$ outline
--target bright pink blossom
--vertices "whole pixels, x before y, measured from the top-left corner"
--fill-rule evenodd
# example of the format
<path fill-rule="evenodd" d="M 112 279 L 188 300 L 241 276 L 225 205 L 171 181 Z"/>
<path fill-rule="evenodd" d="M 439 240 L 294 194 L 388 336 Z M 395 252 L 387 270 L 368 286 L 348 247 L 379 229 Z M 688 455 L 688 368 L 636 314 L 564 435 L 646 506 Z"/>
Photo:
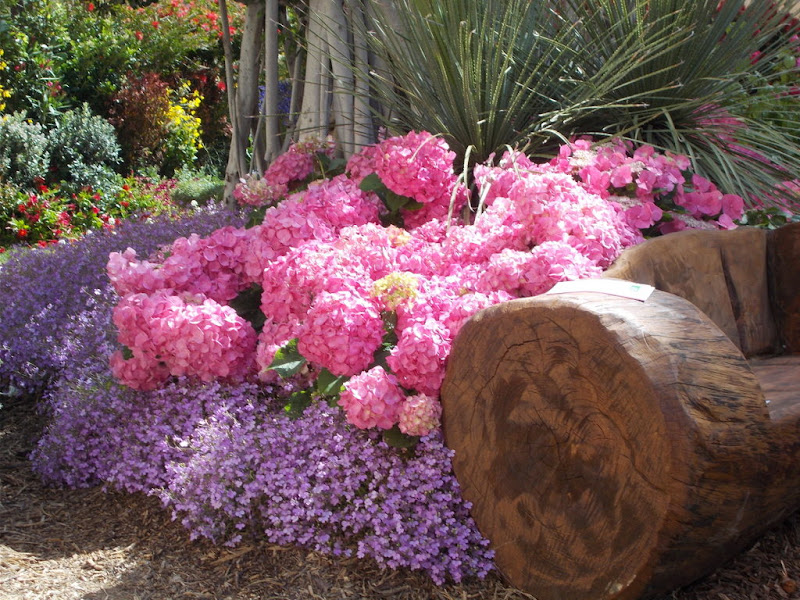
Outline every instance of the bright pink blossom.
<path fill-rule="evenodd" d="M 444 377 L 446 360 L 450 352 L 452 341 L 449 330 L 439 321 L 430 318 L 414 323 L 400 331 L 398 343 L 392 350 L 386 361 L 404 387 L 424 394 L 438 395 Z"/>
<path fill-rule="evenodd" d="M 405 395 L 397 383 L 397 379 L 392 375 L 388 373 L 380 366 L 375 366 L 349 379 L 346 383 L 338 401 L 339 405 L 344 409 L 348 422 L 359 428 L 366 429 L 376 427 L 384 429 L 390 429 L 397 423 Z"/>
<path fill-rule="evenodd" d="M 372 363 L 375 352 L 381 344 L 384 334 L 383 322 L 375 299 L 345 290 L 337 292 L 322 292 L 317 295 L 308 311 L 300 328 L 298 343 L 298 350 L 306 359 L 327 369 L 336 376 L 350 376 L 355 375 L 365 369 Z"/>

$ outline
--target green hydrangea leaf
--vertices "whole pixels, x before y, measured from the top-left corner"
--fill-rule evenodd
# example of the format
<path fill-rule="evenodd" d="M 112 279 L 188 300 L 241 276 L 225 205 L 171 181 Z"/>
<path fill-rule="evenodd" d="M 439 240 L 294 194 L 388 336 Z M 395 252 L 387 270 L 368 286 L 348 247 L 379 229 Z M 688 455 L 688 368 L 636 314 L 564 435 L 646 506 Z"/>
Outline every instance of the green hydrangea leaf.
<path fill-rule="evenodd" d="M 268 368 L 274 370 L 283 378 L 289 377 L 299 372 L 305 366 L 307 361 L 299 352 L 297 348 L 297 338 L 291 340 L 276 352 L 272 362 Z"/>

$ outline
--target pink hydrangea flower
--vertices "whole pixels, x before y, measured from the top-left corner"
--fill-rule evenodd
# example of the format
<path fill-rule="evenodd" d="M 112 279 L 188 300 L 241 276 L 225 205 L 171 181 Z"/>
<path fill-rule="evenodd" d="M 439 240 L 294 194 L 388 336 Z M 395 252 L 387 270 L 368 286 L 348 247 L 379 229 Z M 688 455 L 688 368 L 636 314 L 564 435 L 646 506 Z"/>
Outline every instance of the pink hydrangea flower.
<path fill-rule="evenodd" d="M 447 206 L 456 182 L 453 166 L 455 155 L 449 148 L 445 141 L 426 132 L 412 132 L 404 136 L 390 138 L 378 144 L 374 159 L 374 167 L 381 180 L 387 188 L 399 195 L 409 197 L 422 204 L 436 203 Z"/>
<path fill-rule="evenodd" d="M 357 427 L 363 429 L 378 427 L 382 429 L 390 429 L 397 423 L 405 395 L 397 383 L 397 379 L 392 375 L 388 373 L 380 366 L 376 366 L 360 373 L 347 381 L 338 401 L 339 405 L 344 409 L 348 422 Z"/>
<path fill-rule="evenodd" d="M 450 352 L 452 341 L 449 330 L 439 321 L 429 318 L 412 323 L 400 331 L 398 343 L 392 350 L 387 360 L 388 365 L 403 387 L 422 393 L 437 396 L 444 378 L 446 360 Z"/>
<path fill-rule="evenodd" d="M 298 351 L 309 361 L 327 369 L 336 376 L 353 376 L 365 369 L 372 363 L 374 354 L 380 345 L 384 335 L 384 327 L 377 301 L 366 294 L 362 295 L 349 290 L 336 292 L 322 292 L 316 296 L 301 325 L 298 341 Z"/>
<path fill-rule="evenodd" d="M 126 360 L 123 356 L 122 351 L 115 351 L 109 359 L 109 364 L 112 375 L 122 384 L 139 391 L 150 391 L 163 386 L 170 376 L 169 370 L 164 364 L 150 356 L 137 352 L 130 358 Z"/>
<path fill-rule="evenodd" d="M 411 436 L 425 436 L 440 427 L 442 410 L 441 404 L 436 398 L 423 394 L 417 394 L 406 399 L 401 406 L 398 425 L 401 432 Z"/>
<path fill-rule="evenodd" d="M 114 310 L 112 319 L 119 331 L 117 340 L 132 351 L 137 363 L 126 365 L 128 376 L 143 364 L 162 364 L 169 374 L 194 376 L 204 381 L 210 381 L 217 378 L 241 380 L 253 371 L 256 336 L 252 326 L 233 310 L 201 295 L 174 295 L 171 290 L 161 290 L 152 295 L 135 294 L 124 297 Z M 118 358 L 117 370 L 124 370 Z"/>

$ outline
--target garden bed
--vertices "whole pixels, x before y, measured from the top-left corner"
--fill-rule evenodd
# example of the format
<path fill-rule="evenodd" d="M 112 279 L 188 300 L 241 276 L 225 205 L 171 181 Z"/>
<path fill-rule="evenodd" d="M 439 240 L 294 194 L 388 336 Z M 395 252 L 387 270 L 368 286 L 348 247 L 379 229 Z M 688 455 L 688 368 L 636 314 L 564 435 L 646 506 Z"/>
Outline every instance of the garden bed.
<path fill-rule="evenodd" d="M 435 586 L 427 576 L 405 570 L 381 570 L 372 560 L 328 557 L 313 552 L 272 545 L 263 539 L 246 541 L 232 550 L 203 541 L 190 541 L 186 530 L 171 518 L 155 498 L 94 488 L 73 490 L 45 488 L 31 470 L 27 457 L 40 433 L 41 423 L 28 402 L 4 406 L 0 427 L 0 600 L 55 599 L 61 600 L 184 599 L 351 599 L 527 600 L 532 597 L 507 586 L 493 573 L 482 581 L 471 580 L 457 585 Z M 773 600 L 777 598 L 797 598 L 795 578 L 800 578 L 800 516 L 795 515 L 763 537 L 754 547 L 704 580 L 661 600 Z"/>

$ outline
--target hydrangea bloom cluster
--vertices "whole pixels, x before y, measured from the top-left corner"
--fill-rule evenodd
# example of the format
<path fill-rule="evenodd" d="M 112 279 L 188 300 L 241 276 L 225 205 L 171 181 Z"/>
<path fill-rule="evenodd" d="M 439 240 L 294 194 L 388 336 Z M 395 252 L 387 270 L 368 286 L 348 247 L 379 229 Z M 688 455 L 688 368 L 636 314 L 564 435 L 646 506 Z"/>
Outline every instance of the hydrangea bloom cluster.
<path fill-rule="evenodd" d="M 626 217 L 631 225 L 639 229 L 647 229 L 656 226 L 662 234 L 689 228 L 706 227 L 729 229 L 735 227 L 735 221 L 742 217 L 744 206 L 743 198 L 735 195 L 724 194 L 711 182 L 697 174 L 692 174 L 688 180 L 686 176 L 690 166 L 689 158 L 680 155 L 657 153 L 653 147 L 644 145 L 634 149 L 631 144 L 619 140 L 593 147 L 590 139 L 581 139 L 560 149 L 559 154 L 549 165 L 559 171 L 577 176 L 588 190 L 623 205 Z"/>
<path fill-rule="evenodd" d="M 133 354 L 127 361 L 120 350 L 111 356 L 111 372 L 123 383 L 135 389 L 154 389 L 165 382 L 169 376 L 194 375 L 204 382 L 219 379 L 242 380 L 253 369 L 256 337 L 253 327 L 228 306 L 224 306 L 199 294 L 175 294 L 170 290 L 160 290 L 153 294 L 130 294 L 124 297 L 114 309 L 113 320 L 120 332 L 119 341 Z"/>
<path fill-rule="evenodd" d="M 10 389 L 33 396 L 42 392 L 54 376 L 70 362 L 70 353 L 56 350 L 71 344 L 63 324 L 72 315 L 79 314 L 98 298 L 106 298 L 109 284 L 104 267 L 111 252 L 126 247 L 147 255 L 180 237 L 195 233 L 206 236 L 226 226 L 242 227 L 244 220 L 238 213 L 224 211 L 203 211 L 179 220 L 157 219 L 149 222 L 123 221 L 113 230 L 92 232 L 81 240 L 13 254 L 0 268 L 0 302 L 3 312 L 0 322 L 0 393 Z"/>
<path fill-rule="evenodd" d="M 241 180 L 232 193 L 239 204 L 246 205 L 259 206 L 273 203 L 283 198 L 293 186 L 305 180 L 314 173 L 317 159 L 316 154 L 321 153 L 332 158 L 335 148 L 331 140 L 310 140 L 292 144 L 286 152 L 277 157 L 267 169 L 262 176 L 251 174 Z"/>
<path fill-rule="evenodd" d="M 113 255 L 108 265 L 118 292 L 151 294 L 201 293 L 223 303 L 253 283 L 262 286 L 260 309 L 266 319 L 248 373 L 238 367 L 247 363 L 241 353 L 231 371 L 271 381 L 269 365 L 282 345 L 297 337 L 299 351 L 314 372 L 326 371 L 349 379 L 339 401 L 350 423 L 360 428 L 390 429 L 401 425 L 419 437 L 437 429 L 439 412 L 430 406 L 438 397 L 454 335 L 471 313 L 495 302 L 546 292 L 558 281 L 598 276 L 624 248 L 642 241 L 642 230 L 687 226 L 673 214 L 667 220 L 659 202 L 683 208 L 682 218 L 704 219 L 710 226 L 729 227 L 742 212 L 741 198 L 723 194 L 698 174 L 687 179 L 688 159 L 616 142 L 595 146 L 585 139 L 564 146 L 551 162 L 537 165 L 520 153 L 508 151 L 495 163 L 476 166 L 475 177 L 482 207 L 470 225 L 448 218 L 448 211 L 464 199 L 453 169 L 454 155 L 440 137 L 412 132 L 365 149 L 349 161 L 350 174 L 315 182 L 267 210 L 262 224 L 247 231 L 226 230 L 203 239 L 178 240 L 161 265 L 135 261 L 134 255 Z M 375 193 L 362 191 L 356 183 L 373 174 L 397 197 L 405 197 L 423 208 L 405 208 L 406 229 L 381 225 L 382 207 Z M 141 335 L 140 321 L 159 317 L 140 302 L 139 317 L 117 321 L 122 344 Z M 114 364 L 116 373 L 138 372 L 136 362 L 126 366 L 118 354 Z M 199 367 L 168 372 L 209 378 Z M 379 349 L 387 350 L 383 363 L 376 362 Z"/>

